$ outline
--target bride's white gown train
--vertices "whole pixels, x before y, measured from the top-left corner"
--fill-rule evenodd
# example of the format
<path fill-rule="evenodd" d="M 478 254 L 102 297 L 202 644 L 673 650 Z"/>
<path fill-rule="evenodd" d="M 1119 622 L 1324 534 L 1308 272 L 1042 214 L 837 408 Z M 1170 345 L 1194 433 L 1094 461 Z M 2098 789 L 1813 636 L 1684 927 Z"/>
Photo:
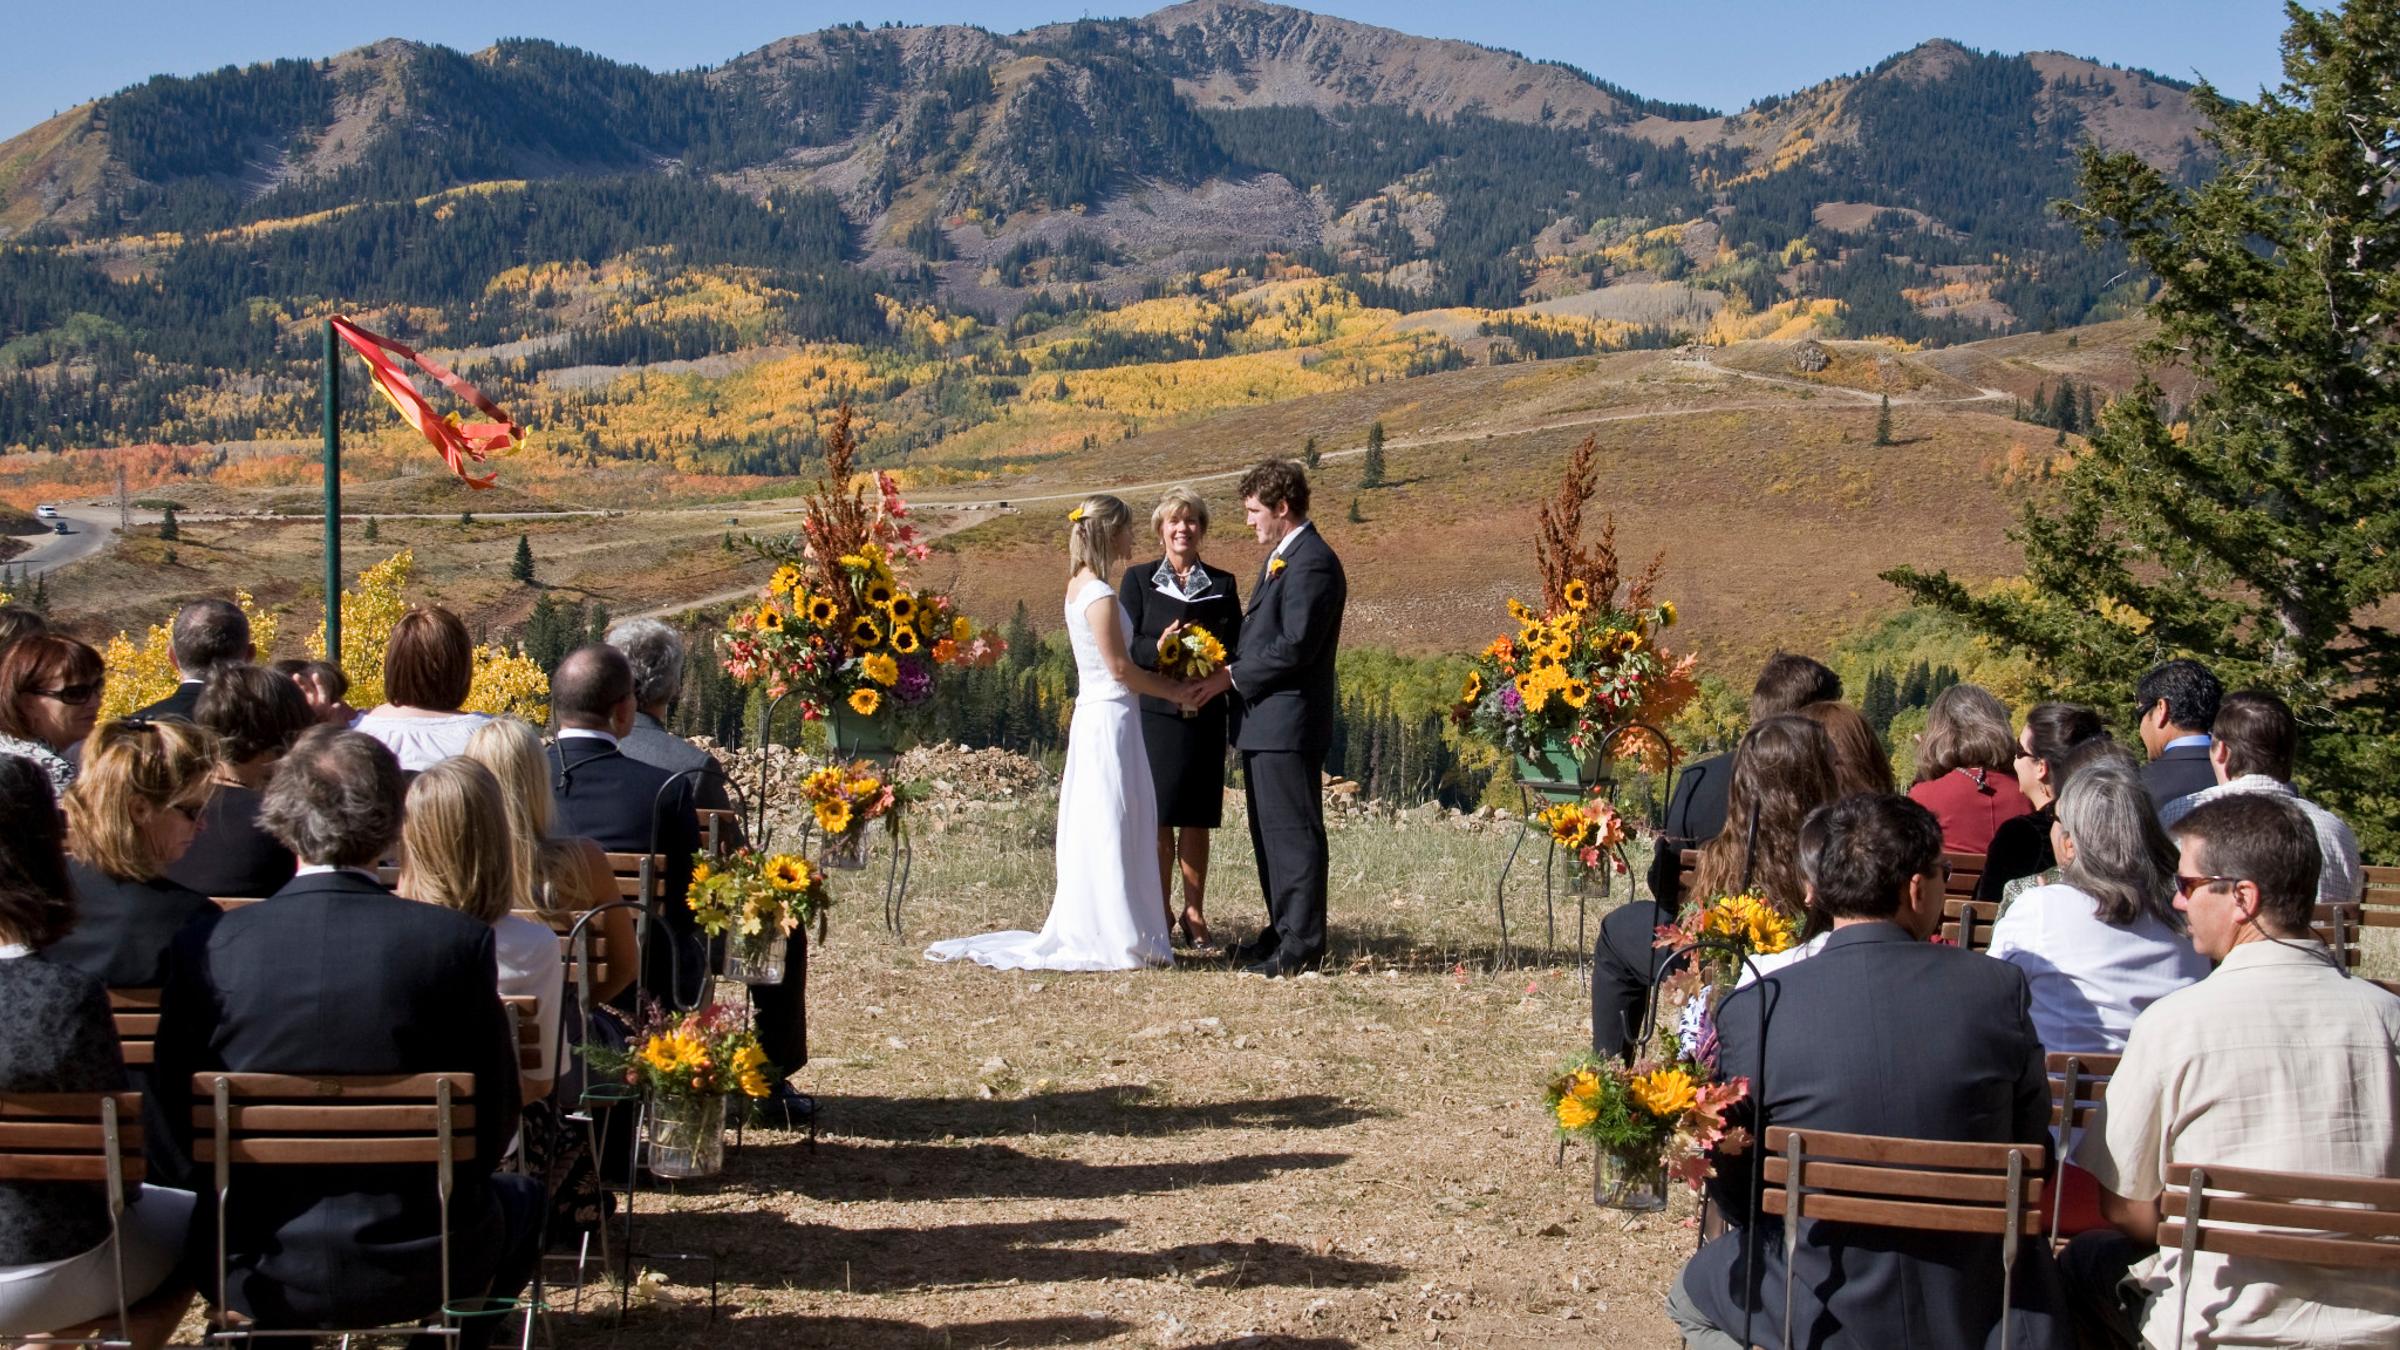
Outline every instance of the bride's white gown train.
<path fill-rule="evenodd" d="M 1115 596 L 1114 587 L 1096 578 L 1085 582 L 1066 602 L 1065 620 L 1075 658 L 1079 682 L 1062 779 L 1056 830 L 1056 884 L 1052 909 L 1041 932 L 1008 931 L 935 942 L 924 953 L 930 961 L 970 960 L 999 969 L 1116 970 L 1170 964 L 1172 953 L 1158 870 L 1155 791 L 1148 769 L 1136 696 L 1109 673 L 1084 612 L 1096 599 Z"/>

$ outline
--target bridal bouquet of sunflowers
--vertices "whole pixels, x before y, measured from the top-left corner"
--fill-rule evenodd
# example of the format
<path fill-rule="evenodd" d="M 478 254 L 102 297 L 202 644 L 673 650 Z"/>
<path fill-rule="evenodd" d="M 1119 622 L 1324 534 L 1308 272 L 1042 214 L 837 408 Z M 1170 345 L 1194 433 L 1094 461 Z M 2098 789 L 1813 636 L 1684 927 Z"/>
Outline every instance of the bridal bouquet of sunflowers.
<path fill-rule="evenodd" d="M 864 839 L 870 822 L 882 820 L 887 831 L 896 834 L 902 829 L 905 809 L 915 797 L 913 790 L 879 772 L 873 762 L 860 760 L 844 765 L 829 765 L 815 770 L 803 780 L 802 792 L 817 826 L 827 840 L 826 858 L 829 865 L 839 867 L 864 866 Z"/>
<path fill-rule="evenodd" d="M 845 406 L 824 441 L 825 473 L 805 500 L 801 535 L 762 550 L 779 565 L 753 602 L 735 610 L 720 641 L 724 668 L 737 682 L 762 687 L 771 698 L 797 693 L 810 720 L 843 715 L 889 725 L 905 712 L 931 701 L 942 669 L 991 664 L 1005 648 L 997 634 L 979 631 L 943 592 L 910 586 L 901 573 L 928 552 L 908 518 L 909 510 L 889 474 L 875 473 L 873 504 L 866 486 L 853 483 L 851 466 L 857 447 Z"/>
<path fill-rule="evenodd" d="M 702 858 L 695 863 L 685 899 L 703 933 L 726 936 L 724 972 L 729 978 L 756 985 L 782 982 L 787 950 L 783 939 L 832 903 L 823 872 L 799 855 L 744 849 L 720 858 Z"/>
<path fill-rule="evenodd" d="M 738 1092 L 748 1097 L 766 1097 L 772 1090 L 767 1059 L 744 1014 L 728 1003 L 671 1014 L 654 1005 L 624 1049 L 592 1044 L 585 1050 L 601 1073 L 618 1077 L 657 1100 L 676 1101 L 722 1097 Z"/>
<path fill-rule="evenodd" d="M 1171 637 L 1162 633 L 1157 646 L 1158 668 L 1161 674 L 1173 679 L 1198 680 L 1213 674 L 1225 664 L 1227 653 L 1223 643 L 1206 628 L 1198 625 L 1185 625 Z M 1182 714 L 1188 718 L 1197 717 L 1197 709 L 1185 708 Z"/>
<path fill-rule="evenodd" d="M 1531 762 L 1562 749 L 1573 759 L 1593 755 L 1611 730 L 1633 720 L 1661 726 L 1697 694 L 1693 657 L 1673 655 L 1660 638 L 1677 620 L 1675 604 L 1652 595 L 1661 564 L 1657 559 L 1628 579 L 1621 571 L 1610 517 L 1590 544 L 1583 542 L 1583 513 L 1596 487 L 1595 442 L 1588 438 L 1573 453 L 1558 494 L 1539 508 L 1535 555 L 1544 591 L 1539 609 L 1511 596 L 1506 605 L 1515 626 L 1478 652 L 1451 711 L 1454 722 L 1489 742 Z M 1649 768 L 1661 768 L 1666 748 L 1646 738 L 1637 750 Z"/>

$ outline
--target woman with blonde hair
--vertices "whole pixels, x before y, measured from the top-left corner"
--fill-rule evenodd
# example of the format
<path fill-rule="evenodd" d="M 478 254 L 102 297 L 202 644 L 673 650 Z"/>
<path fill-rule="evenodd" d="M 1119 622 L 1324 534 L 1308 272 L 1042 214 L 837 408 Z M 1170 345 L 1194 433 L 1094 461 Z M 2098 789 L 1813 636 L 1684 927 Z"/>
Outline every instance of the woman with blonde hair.
<path fill-rule="evenodd" d="M 461 711 L 472 689 L 475 648 L 464 624 L 455 614 L 438 606 L 417 606 L 401 617 L 388 639 L 383 669 L 385 703 L 360 716 L 353 728 L 387 744 L 407 773 L 461 753 L 474 730 L 489 719 L 487 714 Z"/>
<path fill-rule="evenodd" d="M 1207 701 L 1195 716 L 1173 702 L 1150 696 L 1140 698 L 1141 729 L 1158 810 L 1159 867 L 1172 924 L 1189 945 L 1212 945 L 1203 910 L 1212 832 L 1222 824 L 1230 693 Z M 1129 617 L 1135 662 L 1150 671 L 1158 668 L 1161 643 L 1170 628 L 1198 627 L 1219 641 L 1229 663 L 1237 651 L 1243 614 L 1235 574 L 1202 561 L 1198 553 L 1209 528 L 1208 506 L 1196 491 L 1181 485 L 1166 492 L 1150 517 L 1164 556 L 1127 567 L 1118 590 Z M 1180 873 L 1184 902 L 1179 919 L 1173 915 L 1174 880 Z"/>
<path fill-rule="evenodd" d="M 499 784 L 507 818 L 516 884 L 533 909 L 555 932 L 567 932 L 584 912 L 617 899 L 616 884 L 601 846 L 586 837 L 555 837 L 556 811 L 548 763 L 538 733 L 529 724 L 510 716 L 487 721 L 468 741 L 463 755 L 489 769 Z M 619 909 L 602 916 L 594 925 L 608 952 L 632 953 L 637 947 L 636 921 L 631 911 Z M 630 958 L 611 961 L 607 979 L 592 987 L 594 1002 L 609 1001 L 631 984 L 637 972 Z"/>
<path fill-rule="evenodd" d="M 1987 690 L 1973 684 L 1957 684 L 1937 694 L 1929 710 L 1925 732 L 1919 738 L 1917 776 L 1907 795 L 1934 812 L 1942 828 L 1945 851 L 1985 855 L 2000 824 L 2033 810 L 2019 786 L 2014 769 L 2020 748 L 2005 706 Z"/>
<path fill-rule="evenodd" d="M 540 1029 L 541 1069 L 524 1075 L 523 1098 L 528 1102 L 548 1095 L 555 1070 L 556 1024 L 563 991 L 563 969 L 556 933 L 513 912 L 521 898 L 518 865 L 500 784 L 488 768 L 470 759 L 452 758 L 427 767 L 408 787 L 402 833 L 403 865 L 397 892 L 408 898 L 454 910 L 493 928 L 501 996 L 535 998 L 534 1016 Z"/>
<path fill-rule="evenodd" d="M 1131 655 L 1128 617 L 1108 577 L 1132 554 L 1131 513 L 1121 500 L 1103 494 L 1087 499 L 1067 515 L 1069 576 L 1065 590 L 1064 616 L 1078 670 L 1078 687 L 1061 784 L 1055 847 L 1057 872 L 1052 909 L 1041 932 L 1007 931 L 934 943 L 925 953 L 928 960 L 968 959 L 1002 969 L 1114 970 L 1172 963 L 1156 849 L 1156 804 L 1136 699 L 1144 694 L 1195 707 L 1197 683 L 1171 680 L 1136 664 Z"/>
<path fill-rule="evenodd" d="M 217 748 L 214 735 L 187 722 L 164 718 L 154 722 L 122 721 L 103 724 L 87 743 L 78 779 L 65 796 L 71 883 L 76 899 L 76 926 L 48 950 L 49 959 L 84 971 L 111 988 L 156 988 L 162 984 L 167 949 L 188 926 L 214 922 L 221 914 L 210 897 L 170 879 L 165 871 L 192 846 L 212 794 Z"/>

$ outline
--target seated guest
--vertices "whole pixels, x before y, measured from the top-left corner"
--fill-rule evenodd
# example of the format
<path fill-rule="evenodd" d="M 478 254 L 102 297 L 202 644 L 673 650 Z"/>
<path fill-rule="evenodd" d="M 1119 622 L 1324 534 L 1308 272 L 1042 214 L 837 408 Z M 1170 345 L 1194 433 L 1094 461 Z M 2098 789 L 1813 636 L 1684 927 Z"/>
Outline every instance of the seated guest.
<path fill-rule="evenodd" d="M 286 658 L 273 662 L 269 668 L 294 683 L 303 696 L 316 722 L 340 728 L 352 728 L 361 714 L 346 701 L 349 685 L 348 677 L 339 666 L 330 661 Z"/>
<path fill-rule="evenodd" d="M 2010 732 L 2007 710 L 1998 699 L 1977 685 L 1953 685 L 1934 698 L 1920 742 L 1916 781 L 1907 794 L 1933 812 L 1942 826 L 1945 850 L 1979 855 L 1987 853 L 1997 828 L 2005 821 L 2028 814 L 2032 808 L 2017 784 L 2014 765 L 2020 747 Z"/>
<path fill-rule="evenodd" d="M 2036 705 L 2028 714 L 2019 736 L 2015 767 L 2019 789 L 2033 809 L 2027 814 L 2004 821 L 1993 832 L 1976 898 L 1995 901 L 2005 897 L 2008 883 L 2048 873 L 2057 866 L 2050 842 L 2050 828 L 2055 818 L 2054 803 L 2064 783 L 2066 756 L 2079 744 L 2108 735 L 2096 711 L 2077 705 L 2053 702 Z"/>
<path fill-rule="evenodd" d="M 1716 1014 L 1723 1074 L 1748 1077 L 1753 1094 L 1727 1113 L 1757 1141 L 1773 1126 L 1963 1142 L 2047 1145 L 2050 1104 L 2043 1052 L 2027 1012 L 2026 979 L 2014 966 L 1927 940 L 1943 915 L 1942 835 L 1930 811 L 1897 795 L 1860 795 L 1822 807 L 1817 900 L 1835 925 L 1821 953 L 1729 994 Z M 1792 1321 L 1815 1347 L 1984 1346 L 2001 1320 L 2002 1279 L 1997 1238 L 1878 1230 L 1812 1220 L 1800 1234 Z M 1738 1227 L 1709 1242 L 1678 1275 L 1667 1304 L 1689 1347 L 1736 1348 L 1750 1291 L 1749 1335 L 1756 1345 L 1781 1350 L 1786 1280 L 1782 1220 L 1761 1214 L 1755 1277 L 1743 1270 L 1745 1233 Z M 2032 1238 L 2019 1247 L 2014 1279 L 2015 1344 L 2050 1346 L 2066 1341 L 2062 1301 L 2047 1244 Z M 1758 1169 L 1754 1149 L 1717 1155 L 1709 1194 L 1728 1217 L 1747 1218 Z M 1929 1015 L 1928 990 L 1939 990 L 1938 1015 Z"/>
<path fill-rule="evenodd" d="M 1888 753 L 1872 726 L 1858 710 L 1838 701 L 1819 701 L 1799 709 L 1797 713 L 1826 730 L 1832 753 L 1838 795 L 1849 795 L 1861 792 L 1888 793 L 1896 789 Z"/>
<path fill-rule="evenodd" d="M 2199 983 L 2159 999 L 2137 1021 L 2109 1087 L 2072 1158 L 2101 1185 L 2100 1207 L 2113 1229 L 2082 1234 L 2067 1249 L 2065 1265 L 2087 1345 L 2166 1346 L 2175 1341 L 2179 1298 L 2188 1285 L 2191 1344 L 2380 1348 L 2400 1344 L 2400 1276 L 2201 1252 L 2185 1267 L 2179 1249 L 2157 1247 L 2161 1197 L 2169 1163 L 2301 1173 L 2320 1178 L 2400 1176 L 2400 1000 L 2347 972 L 2309 932 L 2320 867 L 2314 827 L 2294 802 L 2280 794 L 2239 792 L 2196 808 L 2176 823 L 2178 900 L 2196 948 L 2218 968 Z"/>
<path fill-rule="evenodd" d="M 2206 976 L 2209 963 L 2195 951 L 2173 906 L 2174 850 L 2155 819 L 2134 767 L 2126 759 L 2112 757 L 2077 771 L 2056 804 L 2053 844 L 2061 865 L 2061 881 L 2024 892 L 1994 926 L 1990 954 L 2024 970 L 2032 993 L 2031 1016 L 2042 1043 L 2049 1052 L 2118 1053 L 2141 1012 L 2157 999 Z"/>
<path fill-rule="evenodd" d="M 193 844 L 211 789 L 209 777 L 216 757 L 212 735 L 184 720 L 168 719 L 152 722 L 127 721 L 105 724 L 91 737 L 78 779 L 65 798 L 71 877 L 77 912 L 76 928 L 49 948 L 50 959 L 86 972 L 110 988 L 156 988 L 162 984 L 167 951 L 184 929 L 215 922 L 221 915 L 210 897 L 169 879 L 164 870 Z"/>
<path fill-rule="evenodd" d="M 489 717 L 481 713 L 460 711 L 471 690 L 474 667 L 474 646 L 463 623 L 445 608 L 421 606 L 411 609 L 395 626 L 388 641 L 383 670 L 385 703 L 359 717 L 353 728 L 391 747 L 405 772 L 415 772 L 463 752 L 468 737 Z"/>
<path fill-rule="evenodd" d="M 633 728 L 636 709 L 632 670 L 623 653 L 606 645 L 589 645 L 570 652 L 552 677 L 551 700 L 560 729 L 549 755 L 562 825 L 569 833 L 592 839 L 610 852 L 666 854 L 659 911 L 660 929 L 646 945 L 645 988 L 650 997 L 685 1008 L 702 996 L 706 946 L 684 898 L 699 837 L 691 781 L 625 755 L 619 743 Z"/>
<path fill-rule="evenodd" d="M 1811 809 L 1838 796 L 1830 740 L 1820 726 L 1800 716 L 1784 715 L 1760 720 L 1743 738 L 1733 757 L 1725 826 L 1702 847 L 1693 880 L 1694 900 L 1744 891 L 1759 892 L 1795 919 L 1806 914 L 1807 886 L 1799 865 L 1797 838 L 1801 823 Z M 1635 901 L 1620 907 L 1604 920 L 1595 953 L 1593 977 L 1593 1041 L 1595 1055 L 1622 1054 L 1639 1034 L 1653 984 L 1669 970 L 1670 955 L 1654 948 L 1653 937 L 1662 909 Z M 1619 918 L 1630 911 L 1639 916 L 1631 921 Z"/>
<path fill-rule="evenodd" d="M 248 620 L 239 607 L 225 600 L 212 598 L 192 602 L 179 609 L 170 630 L 170 658 L 180 678 L 176 690 L 129 715 L 135 719 L 174 718 L 189 721 L 209 675 L 221 665 L 252 662 L 256 655 Z"/>
<path fill-rule="evenodd" d="M 0 757 L 0 1029 L 0 1093 L 100 1093 L 129 1089 L 106 991 L 95 977 L 49 958 L 49 950 L 76 919 L 67 888 L 57 805 L 45 774 L 26 760 Z M 0 1337 L 115 1334 L 119 1254 L 112 1242 L 105 1193 L 98 1183 L 0 1182 Z M 132 1341 L 137 1350 L 152 1350 L 168 1341 L 190 1299 L 190 1287 L 175 1276 L 195 1200 L 189 1193 L 139 1185 L 139 1168 L 129 1180 L 121 1259 Z"/>
<path fill-rule="evenodd" d="M 0 654 L 4 654 L 7 648 L 22 638 L 50 631 L 46 617 L 36 610 L 16 604 L 0 605 Z"/>
<path fill-rule="evenodd" d="M 2346 823 L 2308 798 L 2299 797 L 2291 782 L 2298 752 L 2298 724 L 2286 702 L 2269 691 L 2245 691 L 2225 696 L 2218 709 L 2208 754 L 2216 785 L 2168 803 L 2160 814 L 2168 829 L 2200 804 L 2241 793 L 2263 793 L 2285 797 L 2301 809 L 2315 828 L 2322 861 L 2318 891 L 2319 904 L 2349 903 L 2358 900 L 2362 887 L 2360 855 L 2355 835 Z"/>
<path fill-rule="evenodd" d="M 75 768 L 70 757 L 95 725 L 104 685 L 103 661 L 96 650 L 73 638 L 52 632 L 25 636 L 0 653 L 0 754 L 28 759 L 43 769 L 56 794 L 63 794 L 74 778 Z"/>
<path fill-rule="evenodd" d="M 206 846 L 190 850 L 165 870 L 171 879 L 209 896 L 258 898 L 272 894 L 291 878 L 298 864 L 288 849 L 258 826 L 264 789 L 275 767 L 299 735 L 315 723 L 299 690 L 287 679 L 254 665 L 238 664 L 218 668 L 193 709 L 196 722 L 216 735 L 218 749 L 212 779 L 215 788 L 199 824 Z"/>
<path fill-rule="evenodd" d="M 2170 802 L 2215 785 L 2216 780 L 2209 758 L 2211 732 L 2223 693 L 2221 682 L 2204 665 L 2186 658 L 2163 663 L 2144 675 L 2137 686 L 2135 709 L 2139 735 L 2150 761 L 2143 771 L 2144 785 L 2161 813 Z"/>
<path fill-rule="evenodd" d="M 1649 890 L 1658 907 L 1671 917 L 1679 907 L 1680 857 L 1682 850 L 1696 849 L 1717 835 L 1724 826 L 1733 758 L 1732 750 L 1690 761 L 1678 770 L 1648 874 Z M 1844 692 L 1838 674 L 1807 656 L 1778 651 L 1763 665 L 1748 704 L 1748 722 L 1754 726 L 1770 717 L 1797 712 L 1812 703 L 1838 701 Z"/>
<path fill-rule="evenodd" d="M 553 931 L 567 933 L 585 912 L 618 899 L 616 884 L 603 850 L 592 839 L 556 836 L 550 767 L 538 733 L 524 721 L 503 716 L 487 723 L 471 737 L 464 757 L 489 768 L 500 788 L 508 826 L 508 841 L 520 890 Z M 638 929 L 631 911 L 612 910 L 593 924 L 608 951 L 637 951 Z M 608 978 L 593 988 L 594 1000 L 606 1003 L 634 981 L 629 961 L 611 963 Z"/>
<path fill-rule="evenodd" d="M 520 1109 L 517 1057 L 499 995 L 493 931 L 463 915 L 397 898 L 376 881 L 373 868 L 399 841 L 402 807 L 401 770 L 388 748 L 361 734 L 317 727 L 302 736 L 270 781 L 260 821 L 301 859 L 299 873 L 278 895 L 230 914 L 204 934 L 188 935 L 171 956 L 155 1068 L 179 1163 L 190 1159 L 191 1078 L 203 1071 L 364 1075 L 474 1074 L 474 1153 L 458 1167 L 450 1221 L 453 1297 L 514 1296 L 531 1277 L 541 1188 L 524 1177 L 492 1174 L 513 1137 Z M 232 1309 L 270 1329 L 384 1323 L 439 1313 L 440 1213 L 424 1166 L 278 1172 L 273 1185 L 244 1185 L 237 1167 L 226 1233 Z M 475 1350 L 489 1343 L 498 1319 L 468 1320 L 460 1341 Z"/>
<path fill-rule="evenodd" d="M 402 896 L 460 912 L 493 929 L 501 995 L 532 997 L 541 1037 L 541 1071 L 524 1075 L 524 1094 L 528 1100 L 548 1095 L 555 1072 L 556 1026 L 564 984 L 558 936 L 547 926 L 511 912 L 524 897 L 499 784 L 488 769 L 468 757 L 439 762 L 419 775 L 407 789 L 403 829 L 404 861 L 397 889 Z"/>

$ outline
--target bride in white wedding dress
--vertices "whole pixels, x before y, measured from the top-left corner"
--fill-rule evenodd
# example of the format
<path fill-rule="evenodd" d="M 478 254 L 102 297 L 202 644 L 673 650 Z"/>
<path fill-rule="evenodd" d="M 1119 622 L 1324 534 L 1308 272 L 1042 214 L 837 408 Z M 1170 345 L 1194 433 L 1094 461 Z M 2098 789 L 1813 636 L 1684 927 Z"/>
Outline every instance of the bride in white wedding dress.
<path fill-rule="evenodd" d="M 1114 496 L 1090 497 L 1071 514 L 1065 620 L 1077 666 L 1078 686 L 1061 785 L 1056 831 L 1056 881 L 1052 908 L 1041 932 L 1007 931 L 935 942 L 924 953 L 932 961 L 970 960 L 998 969 L 1115 970 L 1171 964 L 1172 956 L 1157 860 L 1155 791 L 1143 745 L 1138 694 L 1179 701 L 1199 685 L 1172 680 L 1137 665 L 1130 656 L 1129 622 L 1107 577 L 1130 556 L 1132 518 L 1127 506 Z"/>

